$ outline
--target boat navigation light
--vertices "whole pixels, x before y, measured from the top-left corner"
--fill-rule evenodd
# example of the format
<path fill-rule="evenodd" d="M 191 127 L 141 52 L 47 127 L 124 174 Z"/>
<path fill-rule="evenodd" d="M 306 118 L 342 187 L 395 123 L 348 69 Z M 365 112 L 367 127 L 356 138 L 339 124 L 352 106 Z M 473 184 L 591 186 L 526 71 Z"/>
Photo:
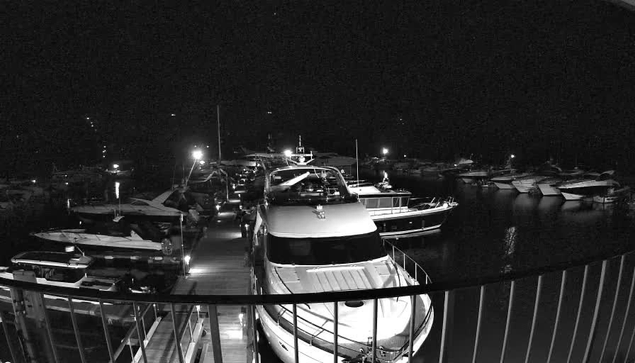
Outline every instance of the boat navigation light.
<path fill-rule="evenodd" d="M 516 155 L 512 154 L 511 153 L 510 158 L 514 159 L 512 158 L 515 158 L 515 156 Z"/>
<path fill-rule="evenodd" d="M 32 179 L 31 181 L 34 185 L 36 183 L 36 179 Z"/>
<path fill-rule="evenodd" d="M 292 153 L 293 152 L 289 149 L 285 150 L 284 151 L 284 155 L 289 158 L 290 156 L 291 158 Z"/>

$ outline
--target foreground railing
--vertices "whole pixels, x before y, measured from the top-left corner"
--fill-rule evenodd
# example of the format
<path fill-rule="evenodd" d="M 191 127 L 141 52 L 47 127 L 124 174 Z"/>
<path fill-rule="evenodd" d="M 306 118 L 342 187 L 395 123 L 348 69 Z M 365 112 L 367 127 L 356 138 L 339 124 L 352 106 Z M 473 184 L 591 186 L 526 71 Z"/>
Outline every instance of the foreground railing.
<path fill-rule="evenodd" d="M 378 300 L 403 296 L 412 298 L 425 293 L 432 298 L 436 320 L 425 342 L 416 355 L 408 354 L 405 359 L 412 362 L 630 362 L 635 335 L 635 315 L 631 310 L 635 280 L 635 254 L 628 253 L 596 261 L 588 260 L 502 275 L 447 282 L 434 282 L 417 286 L 372 290 L 286 295 L 150 295 L 84 291 L 43 286 L 24 281 L 0 280 L 0 285 L 11 288 L 10 300 L 1 303 L 0 313 L 5 341 L 0 346 L 0 359 L 13 362 L 149 362 L 160 361 L 181 363 L 203 361 L 205 354 L 213 354 L 214 362 L 221 362 L 230 355 L 244 356 L 246 362 L 270 361 L 262 350 L 268 347 L 258 329 L 255 305 L 289 305 L 293 321 L 297 321 L 297 304 L 331 303 L 337 328 L 343 304 L 348 301 L 370 301 L 373 305 L 368 317 L 373 327 L 367 350 L 354 361 L 383 362 L 377 342 L 378 324 Z M 291 361 L 306 361 L 303 353 L 297 350 L 299 335 L 296 327 L 293 332 L 293 341 L 284 343 Z M 332 356 L 333 362 L 341 362 L 337 350 L 339 335 L 335 330 Z M 44 296 L 53 295 L 66 297 L 66 308 Z M 100 324 L 102 333 L 95 333 L 95 323 Z M 231 332 L 231 326 L 237 328 L 235 336 Z"/>

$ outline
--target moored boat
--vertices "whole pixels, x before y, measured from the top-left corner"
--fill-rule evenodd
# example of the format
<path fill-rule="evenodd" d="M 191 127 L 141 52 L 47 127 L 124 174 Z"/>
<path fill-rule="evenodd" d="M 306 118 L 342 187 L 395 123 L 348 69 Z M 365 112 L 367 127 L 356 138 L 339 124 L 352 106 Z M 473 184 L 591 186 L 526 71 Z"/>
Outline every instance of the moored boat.
<path fill-rule="evenodd" d="M 631 190 L 629 186 L 627 186 L 617 189 L 612 188 L 607 190 L 606 193 L 593 196 L 593 202 L 598 203 L 605 204 L 616 203 L 616 202 L 628 200 Z"/>
<path fill-rule="evenodd" d="M 608 171 L 598 175 L 595 179 L 581 179 L 568 181 L 561 183 L 557 186 L 565 199 L 570 201 L 579 200 L 596 195 L 604 195 L 611 189 L 620 188 L 620 183 L 612 179 L 611 179 L 614 173 L 613 171 Z"/>
<path fill-rule="evenodd" d="M 350 184 L 349 189 L 358 196 L 360 201 L 365 207 L 378 229 L 381 236 L 390 237 L 412 235 L 440 228 L 454 208 L 459 205 L 452 197 L 444 198 L 412 198 L 412 192 L 401 189 L 395 190 L 389 187 L 387 183 L 374 184 L 370 183 Z"/>
<path fill-rule="evenodd" d="M 557 196 L 561 195 L 561 191 L 558 189 L 557 185 L 562 182 L 562 178 L 547 178 L 538 182 L 537 185 L 540 191 L 543 196 Z"/>
<path fill-rule="evenodd" d="M 265 202 L 257 210 L 253 242 L 254 294 L 290 294 L 359 290 L 418 285 L 418 281 L 411 276 L 387 254 L 375 225 L 365 209 L 349 191 L 338 171 L 334 168 L 302 166 L 278 168 L 267 173 L 265 184 Z M 371 359 L 374 333 L 376 334 L 376 362 L 400 362 L 408 359 L 410 321 L 415 325 L 412 340 L 413 350 L 417 351 L 429 334 L 433 320 L 433 311 L 429 295 L 419 295 L 413 308 L 410 299 L 396 298 L 378 299 L 377 330 L 373 329 L 373 300 L 339 302 L 337 318 L 332 304 L 316 303 L 292 305 L 269 305 L 256 307 L 260 323 L 274 352 L 285 363 L 294 362 L 294 331 L 297 332 L 299 361 L 323 362 L 333 361 L 335 326 L 337 321 L 337 362 Z M 426 279 L 424 272 L 418 277 Z M 300 189 L 294 187 L 304 182 Z"/>

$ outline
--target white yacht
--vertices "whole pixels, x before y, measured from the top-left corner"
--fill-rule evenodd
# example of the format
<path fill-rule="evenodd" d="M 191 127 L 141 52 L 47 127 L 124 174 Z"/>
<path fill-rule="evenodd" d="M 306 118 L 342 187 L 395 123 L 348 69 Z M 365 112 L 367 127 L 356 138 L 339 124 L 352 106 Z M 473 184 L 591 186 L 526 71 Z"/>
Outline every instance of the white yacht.
<path fill-rule="evenodd" d="M 568 181 L 561 183 L 557 186 L 561 192 L 563 197 L 568 201 L 577 200 L 581 200 L 587 197 L 591 197 L 595 195 L 604 195 L 611 189 L 615 189 L 620 187 L 620 184 L 612 178 L 614 171 L 607 171 L 600 174 L 595 179 L 580 179 Z"/>
<path fill-rule="evenodd" d="M 405 190 L 391 188 L 387 182 L 375 184 L 369 182 L 357 183 L 349 182 L 349 190 L 358 195 L 360 201 L 365 207 L 383 237 L 392 237 L 416 234 L 440 228 L 451 212 L 459 204 L 452 198 L 412 198 L 412 192 Z"/>
<path fill-rule="evenodd" d="M 188 201 L 180 189 L 169 190 L 152 199 L 131 198 L 126 203 L 116 204 L 94 204 L 75 206 L 69 209 L 79 216 L 88 219 L 99 219 L 110 218 L 119 215 L 126 215 L 156 220 L 174 221 L 189 213 L 187 211 L 192 201 Z"/>
<path fill-rule="evenodd" d="M 93 256 L 102 256 L 107 259 L 119 258 L 126 256 L 133 260 L 147 260 L 167 262 L 180 262 L 182 258 L 182 244 L 178 236 L 170 236 L 169 232 L 164 232 L 149 222 L 140 221 L 129 224 L 123 217 L 118 217 L 114 222 L 99 222 L 86 225 L 86 228 L 64 229 L 53 229 L 30 234 L 51 243 L 66 246 L 76 246 Z"/>
<path fill-rule="evenodd" d="M 515 187 L 518 192 L 523 193 L 528 193 L 531 191 L 537 190 L 538 188 L 537 184 L 541 181 L 547 178 L 548 176 L 543 175 L 529 174 L 528 176 L 520 177 L 512 181 L 512 185 Z"/>
<path fill-rule="evenodd" d="M 117 291 L 120 280 L 106 277 L 90 277 L 85 273 L 94 261 L 93 257 L 63 252 L 41 251 L 27 251 L 18 254 L 11 259 L 12 265 L 7 267 L 0 267 L 0 278 L 12 280 L 29 281 L 40 284 L 59 287 L 108 291 Z M 67 300 L 68 297 L 44 294 L 44 298 Z M 9 289 L 3 287 L 0 295 L 4 298 Z M 78 300 L 73 301 L 80 302 L 99 303 L 96 301 Z"/>
<path fill-rule="evenodd" d="M 526 177 L 530 174 L 526 173 L 511 173 L 509 174 L 501 175 L 493 177 L 489 180 L 492 182 L 501 190 L 514 190 L 516 189 L 512 182 L 517 179 Z"/>
<path fill-rule="evenodd" d="M 410 275 L 387 254 L 375 224 L 364 207 L 348 189 L 342 176 L 335 168 L 303 165 L 277 168 L 266 173 L 264 203 L 258 207 L 254 229 L 252 286 L 255 294 L 290 294 L 379 289 L 383 288 L 418 285 L 418 281 Z M 404 362 L 408 360 L 410 318 L 414 320 L 413 351 L 419 350 L 430 331 L 433 320 L 433 310 L 429 295 L 421 295 L 417 297 L 415 315 L 411 316 L 411 298 L 393 298 L 379 299 L 376 336 L 376 362 Z M 297 330 L 299 362 L 333 362 L 335 317 L 332 303 L 297 304 Z M 337 348 L 337 362 L 364 361 L 372 356 L 373 318 L 373 300 L 343 301 L 338 303 Z M 259 320 L 271 347 L 284 363 L 294 362 L 294 331 L 293 306 L 286 305 L 257 306 Z M 423 271 L 418 277 L 424 281 L 429 281 Z"/>
<path fill-rule="evenodd" d="M 561 195 L 561 193 L 557 186 L 564 180 L 558 177 L 551 177 L 541 180 L 536 184 L 543 196 L 557 196 Z"/>

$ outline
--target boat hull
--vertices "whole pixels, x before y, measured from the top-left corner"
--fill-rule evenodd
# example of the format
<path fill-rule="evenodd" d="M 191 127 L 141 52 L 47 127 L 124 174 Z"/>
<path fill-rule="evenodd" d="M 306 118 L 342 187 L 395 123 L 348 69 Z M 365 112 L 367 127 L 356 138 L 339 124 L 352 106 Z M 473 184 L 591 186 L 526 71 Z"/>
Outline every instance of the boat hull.
<path fill-rule="evenodd" d="M 513 184 L 510 183 L 494 182 L 495 186 L 502 190 L 514 190 L 516 189 Z"/>
<path fill-rule="evenodd" d="M 400 236 L 419 233 L 440 228 L 447 219 L 453 207 L 439 208 L 436 210 L 421 210 L 390 214 L 373 214 L 371 211 L 371 217 L 378 229 L 382 237 Z"/>
<path fill-rule="evenodd" d="M 577 201 L 581 200 L 586 196 L 581 194 L 577 194 L 561 191 L 561 195 L 568 201 Z"/>
<path fill-rule="evenodd" d="M 257 306 L 256 308 L 261 326 L 273 351 L 285 363 L 295 363 L 293 325 L 284 319 L 278 321 L 271 316 L 268 310 L 261 306 Z M 328 338 L 319 342 L 313 341 L 311 344 L 301 338 L 301 334 L 299 331 L 298 336 L 298 348 L 299 362 L 304 363 L 308 362 L 315 363 L 320 363 L 333 361 L 332 345 L 333 345 L 333 332 L 325 332 Z M 432 309 L 430 297 L 424 295 L 420 295 L 416 305 L 418 307 L 422 307 L 430 313 L 427 320 L 419 331 L 415 332 L 413 343 L 413 355 L 418 351 L 429 334 L 434 320 L 434 313 Z M 343 362 L 355 357 L 359 352 L 353 350 L 349 347 L 338 344 L 338 353 L 337 362 Z M 407 352 L 393 360 L 388 360 L 377 358 L 377 361 L 381 363 L 403 363 L 408 362 Z M 343 342 L 348 341 L 346 337 L 338 336 L 338 342 Z M 381 345 L 381 340 L 377 342 Z"/>
<path fill-rule="evenodd" d="M 542 195 L 545 196 L 557 196 L 561 195 L 561 191 L 556 187 L 552 185 L 546 184 L 538 184 L 538 188 L 539 188 Z"/>

